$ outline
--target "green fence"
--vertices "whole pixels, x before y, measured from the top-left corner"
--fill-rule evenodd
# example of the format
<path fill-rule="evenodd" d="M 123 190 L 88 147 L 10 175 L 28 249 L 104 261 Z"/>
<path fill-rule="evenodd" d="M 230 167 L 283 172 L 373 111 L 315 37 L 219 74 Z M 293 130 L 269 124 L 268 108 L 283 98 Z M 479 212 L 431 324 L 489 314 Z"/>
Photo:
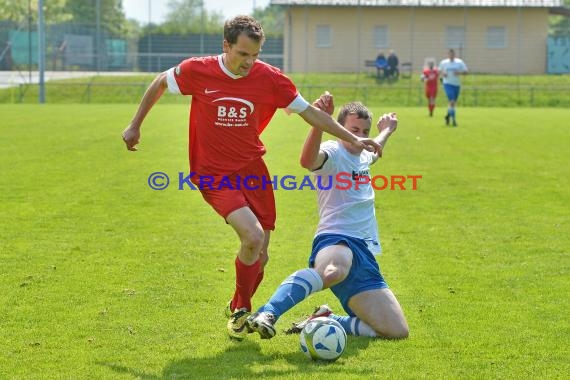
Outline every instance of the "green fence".
<path fill-rule="evenodd" d="M 471 86 L 467 85 L 462 87 L 459 105 L 469 107 L 570 107 L 570 85 L 553 86 L 549 85 L 489 86 Z M 389 85 L 299 85 L 298 89 L 306 99 L 313 100 L 326 90 L 333 93 L 338 104 L 358 99 L 368 105 L 399 106 L 412 107 L 426 104 L 423 85 L 410 81 L 399 81 L 402 83 Z M 46 87 L 46 99 L 49 104 L 90 103 L 138 103 L 149 82 L 130 82 L 100 83 L 92 82 L 47 82 Z M 0 103 L 37 103 L 38 85 L 21 84 L 0 91 Z M 161 103 L 188 103 L 189 99 L 178 96 L 163 96 Z M 441 90 L 436 100 L 441 107 L 447 103 L 445 93 Z"/>

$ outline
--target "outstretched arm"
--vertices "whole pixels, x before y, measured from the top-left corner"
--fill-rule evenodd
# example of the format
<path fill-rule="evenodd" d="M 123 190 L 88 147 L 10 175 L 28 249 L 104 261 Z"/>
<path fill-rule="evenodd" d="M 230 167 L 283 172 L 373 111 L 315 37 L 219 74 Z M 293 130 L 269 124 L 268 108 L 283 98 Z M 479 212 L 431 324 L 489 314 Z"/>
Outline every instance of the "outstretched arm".
<path fill-rule="evenodd" d="M 345 141 L 359 145 L 364 149 L 373 152 L 377 152 L 380 147 L 377 142 L 370 138 L 361 138 L 356 136 L 342 126 L 327 113 L 324 111 L 312 105 L 299 114 L 305 121 L 315 128 L 319 129 L 322 132 L 326 132 Z"/>
<path fill-rule="evenodd" d="M 136 145 L 140 142 L 140 128 L 147 114 L 163 94 L 167 86 L 166 71 L 158 75 L 149 86 L 145 92 L 136 112 L 132 120 L 122 134 L 123 141 L 125 142 L 126 146 L 129 151 L 137 151 Z"/>
<path fill-rule="evenodd" d="M 396 131 L 397 127 L 398 121 L 396 113 L 392 112 L 393 113 L 388 113 L 381 116 L 377 124 L 377 127 L 379 131 L 379 135 L 374 139 L 381 147 L 380 152 L 383 152 L 383 148 L 385 147 L 390 136 Z M 375 161 L 382 156 L 377 154 Z"/>

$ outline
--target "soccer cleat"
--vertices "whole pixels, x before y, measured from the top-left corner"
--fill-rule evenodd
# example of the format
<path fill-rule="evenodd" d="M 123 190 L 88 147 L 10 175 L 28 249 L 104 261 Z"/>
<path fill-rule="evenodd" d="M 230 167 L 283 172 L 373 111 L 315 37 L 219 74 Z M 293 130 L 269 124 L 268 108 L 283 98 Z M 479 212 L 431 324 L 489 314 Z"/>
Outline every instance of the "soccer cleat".
<path fill-rule="evenodd" d="M 450 119 L 449 114 L 445 116 L 445 121 L 446 125 L 450 125 L 449 124 Z"/>
<path fill-rule="evenodd" d="M 329 317 L 333 312 L 331 308 L 327 305 L 322 305 L 315 308 L 314 312 L 309 316 L 303 320 L 296 323 L 293 323 L 291 328 L 285 331 L 285 334 L 299 334 L 307 324 L 311 320 L 320 317 Z"/>
<path fill-rule="evenodd" d="M 247 317 L 247 322 L 249 329 L 253 332 L 258 332 L 262 340 L 263 339 L 270 339 L 276 335 L 276 331 L 274 325 L 276 321 L 275 317 L 273 314 L 266 312 L 257 312 Z"/>
<path fill-rule="evenodd" d="M 231 338 L 239 341 L 243 340 L 245 336 L 249 333 L 247 322 L 247 317 L 251 314 L 246 308 L 242 308 L 234 311 L 234 312 L 230 317 L 227 324 L 228 333 Z"/>
<path fill-rule="evenodd" d="M 453 127 L 457 127 L 457 124 L 455 120 L 454 119 L 452 123 Z"/>

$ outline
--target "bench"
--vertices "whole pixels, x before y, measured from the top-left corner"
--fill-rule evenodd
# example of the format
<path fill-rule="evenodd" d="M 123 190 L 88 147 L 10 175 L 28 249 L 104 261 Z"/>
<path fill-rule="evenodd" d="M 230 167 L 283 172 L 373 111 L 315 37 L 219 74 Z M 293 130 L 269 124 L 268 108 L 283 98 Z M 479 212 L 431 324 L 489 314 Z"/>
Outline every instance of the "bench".
<path fill-rule="evenodd" d="M 400 66 L 400 74 L 402 77 L 403 78 L 411 78 L 412 74 L 412 63 L 410 62 L 402 62 Z"/>
<path fill-rule="evenodd" d="M 371 75 L 375 76 L 379 75 L 378 74 L 376 67 L 376 60 L 365 60 L 365 67 L 368 68 L 374 68 L 374 71 L 370 70 Z"/>

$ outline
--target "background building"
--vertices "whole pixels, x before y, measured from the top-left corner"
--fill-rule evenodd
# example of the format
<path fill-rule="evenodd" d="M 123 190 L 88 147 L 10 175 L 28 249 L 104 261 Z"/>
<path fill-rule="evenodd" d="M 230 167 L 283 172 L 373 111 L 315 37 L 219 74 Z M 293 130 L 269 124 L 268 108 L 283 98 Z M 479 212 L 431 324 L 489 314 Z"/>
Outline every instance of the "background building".
<path fill-rule="evenodd" d="M 364 62 L 374 59 L 379 50 L 387 51 L 394 49 L 400 60 L 410 65 L 413 71 L 419 71 L 430 57 L 438 61 L 446 56 L 449 48 L 455 49 L 458 56 L 463 58 L 472 72 L 502 74 L 541 74 L 549 72 L 548 53 L 548 18 L 550 13 L 562 7 L 562 0 L 272 0 L 271 4 L 285 6 L 284 61 L 284 70 L 288 72 L 349 72 L 369 70 Z M 549 41 L 553 50 L 570 46 L 568 38 L 562 42 L 558 39 Z M 554 66 L 563 68 L 565 62 L 570 63 L 570 54 L 566 56 L 560 56 Z M 557 54 L 552 54 L 551 59 L 556 59 Z"/>

